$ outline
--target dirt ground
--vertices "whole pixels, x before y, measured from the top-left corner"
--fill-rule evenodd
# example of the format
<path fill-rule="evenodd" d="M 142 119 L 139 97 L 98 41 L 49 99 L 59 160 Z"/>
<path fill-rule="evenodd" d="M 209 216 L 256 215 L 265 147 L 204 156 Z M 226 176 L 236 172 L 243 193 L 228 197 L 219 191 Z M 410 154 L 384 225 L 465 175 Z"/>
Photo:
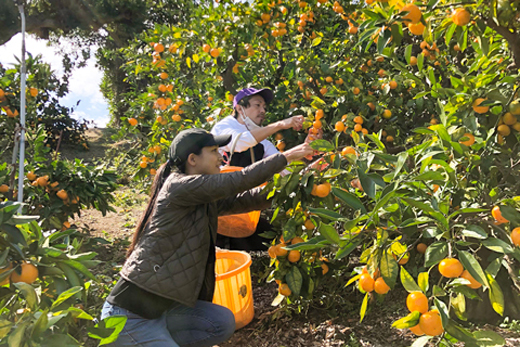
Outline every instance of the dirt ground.
<path fill-rule="evenodd" d="M 391 291 L 382 303 L 371 301 L 367 315 L 361 324 L 359 320 L 359 311 L 363 297 L 360 293 L 351 289 L 353 287 L 343 288 L 339 293 L 341 304 L 335 304 L 328 308 L 322 306 L 310 307 L 304 314 L 278 307 L 272 307 L 271 303 L 277 294 L 277 286 L 273 283 L 267 283 L 261 278 L 270 259 L 266 252 L 252 252 L 253 263 L 251 267 L 255 315 L 253 321 L 245 327 L 235 332 L 232 338 L 218 347 L 246 346 L 251 347 L 333 347 L 398 347 L 411 346 L 416 337 L 407 330 L 399 330 L 391 327 L 392 322 L 408 314 L 405 304 L 406 292 L 401 288 Z M 125 186 L 116 192 L 116 212 L 111 212 L 103 217 L 100 212 L 93 210 L 86 211 L 73 223 L 93 237 L 101 237 L 112 242 L 99 253 L 99 258 L 104 261 L 121 265 L 124 260 L 124 249 L 143 211 L 148 197 Z M 89 131 L 91 151 L 90 158 L 103 156 L 108 147 L 107 132 L 103 129 L 94 129 Z M 485 326 L 478 329 L 493 330 L 507 337 L 507 347 L 520 346 L 520 333 L 491 326 Z"/>

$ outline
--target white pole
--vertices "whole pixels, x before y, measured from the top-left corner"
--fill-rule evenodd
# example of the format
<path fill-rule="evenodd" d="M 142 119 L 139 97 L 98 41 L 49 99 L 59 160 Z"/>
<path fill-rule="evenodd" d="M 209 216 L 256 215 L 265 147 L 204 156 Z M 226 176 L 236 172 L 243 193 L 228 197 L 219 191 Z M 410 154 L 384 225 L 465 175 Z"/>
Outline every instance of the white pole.
<path fill-rule="evenodd" d="M 24 173 L 25 151 L 25 134 L 26 92 L 26 67 L 25 54 L 26 56 L 25 47 L 25 27 L 26 25 L 25 20 L 24 7 L 22 2 L 18 2 L 18 8 L 20 13 L 21 19 L 22 45 L 21 70 L 20 111 L 20 137 L 19 135 L 20 143 L 19 150 L 20 155 L 19 164 L 18 189 L 18 202 L 23 203 L 23 186 L 25 174 Z M 18 212 L 21 213 L 21 205 Z"/>

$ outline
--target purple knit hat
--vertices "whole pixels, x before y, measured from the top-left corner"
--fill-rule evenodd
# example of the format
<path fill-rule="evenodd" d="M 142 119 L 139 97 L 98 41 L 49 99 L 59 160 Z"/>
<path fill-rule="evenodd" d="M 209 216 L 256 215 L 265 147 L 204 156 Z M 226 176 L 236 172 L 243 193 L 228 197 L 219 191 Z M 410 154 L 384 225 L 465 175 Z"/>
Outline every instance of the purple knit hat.
<path fill-rule="evenodd" d="M 266 103 L 270 103 L 274 98 L 274 94 L 272 90 L 267 88 L 260 89 L 250 88 L 245 88 L 241 90 L 240 90 L 234 98 L 233 101 L 233 108 L 235 108 L 239 101 L 245 97 L 259 94 L 258 95 L 262 96 Z"/>

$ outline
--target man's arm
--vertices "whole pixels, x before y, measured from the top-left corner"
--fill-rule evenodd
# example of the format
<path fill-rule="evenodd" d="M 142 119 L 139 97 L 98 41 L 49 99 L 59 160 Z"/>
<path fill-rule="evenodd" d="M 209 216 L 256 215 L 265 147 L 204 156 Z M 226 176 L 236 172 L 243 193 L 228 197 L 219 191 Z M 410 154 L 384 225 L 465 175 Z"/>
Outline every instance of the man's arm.
<path fill-rule="evenodd" d="M 258 143 L 264 140 L 268 137 L 272 135 L 281 130 L 292 128 L 297 131 L 301 129 L 303 124 L 303 116 L 300 115 L 279 121 L 257 129 L 250 130 L 251 135 L 255 138 Z"/>

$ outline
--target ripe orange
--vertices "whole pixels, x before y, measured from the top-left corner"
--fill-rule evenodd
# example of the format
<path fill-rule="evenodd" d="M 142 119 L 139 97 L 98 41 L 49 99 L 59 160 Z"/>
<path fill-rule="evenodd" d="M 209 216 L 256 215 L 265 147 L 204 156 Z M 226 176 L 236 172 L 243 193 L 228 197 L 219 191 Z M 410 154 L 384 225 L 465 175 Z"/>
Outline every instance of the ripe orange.
<path fill-rule="evenodd" d="M 217 58 L 220 54 L 220 53 L 219 49 L 215 48 L 214 48 L 210 50 L 210 54 L 213 58 Z"/>
<path fill-rule="evenodd" d="M 63 200 L 67 200 L 68 199 L 68 195 L 66 191 L 62 189 L 63 190 L 58 191 L 56 195 L 61 199 Z"/>
<path fill-rule="evenodd" d="M 471 282 L 470 284 L 467 284 L 467 286 L 473 289 L 477 289 L 481 287 L 482 285 L 481 283 L 475 280 L 468 270 L 464 270 L 460 277 L 465 279 Z"/>
<path fill-rule="evenodd" d="M 411 56 L 410 59 L 410 65 L 414 66 L 417 65 L 417 58 L 415 56 Z"/>
<path fill-rule="evenodd" d="M 334 82 L 336 83 L 334 84 L 341 85 L 344 83 L 344 82 L 342 78 L 340 78 Z"/>
<path fill-rule="evenodd" d="M 160 53 L 164 52 L 164 45 L 160 44 L 161 43 L 156 43 L 153 47 L 155 51 L 155 52 Z"/>
<path fill-rule="evenodd" d="M 9 190 L 9 186 L 5 184 L 1 184 L 3 185 L 0 185 L 0 193 L 7 193 Z"/>
<path fill-rule="evenodd" d="M 327 83 L 332 83 L 333 82 L 333 78 L 329 76 L 328 75 L 325 79 Z"/>
<path fill-rule="evenodd" d="M 356 116 L 353 120 L 355 123 L 359 124 L 363 124 L 364 121 L 362 117 L 360 116 Z"/>
<path fill-rule="evenodd" d="M 66 221 L 63 223 L 63 227 L 67 228 L 68 230 L 71 226 L 70 222 Z"/>
<path fill-rule="evenodd" d="M 414 24 L 419 23 L 422 15 L 422 13 L 416 5 L 412 4 L 407 4 L 401 8 L 400 12 L 410 12 L 408 13 L 402 17 L 404 22 L 407 23 L 412 23 Z"/>
<path fill-rule="evenodd" d="M 398 85 L 396 81 L 393 80 L 389 82 L 390 88 L 391 89 L 396 89 Z"/>
<path fill-rule="evenodd" d="M 158 88 L 160 92 L 164 92 L 163 93 L 167 91 L 167 87 L 163 84 L 160 84 Z"/>
<path fill-rule="evenodd" d="M 348 31 L 349 33 L 354 35 L 357 34 L 358 31 L 358 27 L 352 26 L 350 26 Z"/>
<path fill-rule="evenodd" d="M 375 106 L 372 102 L 367 103 L 367 107 L 368 105 L 370 109 L 372 111 L 374 111 L 376 107 Z"/>
<path fill-rule="evenodd" d="M 428 298 L 421 292 L 412 292 L 407 296 L 406 303 L 407 307 L 410 311 L 411 312 L 418 311 L 422 314 L 427 312 L 428 310 Z"/>
<path fill-rule="evenodd" d="M 353 147 L 349 146 L 345 147 L 344 147 L 341 153 L 342 156 L 345 156 L 349 154 L 356 155 L 357 155 L 356 151 Z"/>
<path fill-rule="evenodd" d="M 502 119 L 504 123 L 504 124 L 509 125 L 515 125 L 513 124 L 517 123 L 517 119 L 511 112 L 507 112 L 503 117 Z"/>
<path fill-rule="evenodd" d="M 390 117 L 391 119 L 392 113 L 390 110 L 386 109 L 385 109 L 383 113 L 383 118 L 389 119 Z"/>
<path fill-rule="evenodd" d="M 163 72 L 158 76 L 162 79 L 166 79 L 168 78 L 168 74 L 165 72 Z"/>
<path fill-rule="evenodd" d="M 300 252 L 296 250 L 293 250 L 288 253 L 288 258 L 287 258 L 291 263 L 295 263 L 299 261 L 301 257 L 301 256 Z"/>
<path fill-rule="evenodd" d="M 287 255 L 288 252 L 289 251 L 282 247 L 284 247 L 287 246 L 283 243 L 280 243 L 275 246 L 274 252 L 277 257 L 283 257 Z"/>
<path fill-rule="evenodd" d="M 497 131 L 500 135 L 505 136 L 506 136 L 510 135 L 511 131 L 510 127 L 508 125 L 504 124 L 497 126 Z"/>
<path fill-rule="evenodd" d="M 286 283 L 283 283 L 279 285 L 279 293 L 282 295 L 287 297 L 291 295 L 292 293 L 291 289 L 289 287 Z"/>
<path fill-rule="evenodd" d="M 284 141 L 280 141 L 276 144 L 276 148 L 280 151 L 283 151 L 285 149 L 286 145 Z"/>
<path fill-rule="evenodd" d="M 328 274 L 329 268 L 326 264 L 322 263 L 321 266 L 322 270 L 322 274 L 325 275 L 327 272 Z"/>
<path fill-rule="evenodd" d="M 156 169 L 152 168 L 150 170 L 150 174 L 152 175 L 156 175 Z"/>
<path fill-rule="evenodd" d="M 454 23 L 459 26 L 463 26 L 467 25 L 470 21 L 470 14 L 466 9 L 462 8 L 457 8 L 452 14 L 451 18 L 452 18 L 453 23 Z"/>
<path fill-rule="evenodd" d="M 373 278 L 367 273 L 361 275 L 359 280 L 359 284 L 362 290 L 366 292 L 371 292 L 374 290 L 374 286 L 375 282 Z"/>
<path fill-rule="evenodd" d="M 513 244 L 515 244 L 515 246 L 520 246 L 520 227 L 517 227 L 513 229 L 510 235 L 510 236 L 512 240 Z"/>
<path fill-rule="evenodd" d="M 420 244 L 417 244 L 416 248 L 419 253 L 424 254 L 425 254 L 426 251 L 428 246 L 427 245 L 423 243 L 418 243 Z"/>
<path fill-rule="evenodd" d="M 466 133 L 462 136 L 468 138 L 468 140 L 464 141 L 459 141 L 460 143 L 465 145 L 469 147 L 475 143 L 475 137 L 470 133 Z"/>
<path fill-rule="evenodd" d="M 209 53 L 211 49 L 210 45 L 208 44 L 204 44 L 203 46 L 203 50 L 205 53 Z"/>
<path fill-rule="evenodd" d="M 324 111 L 322 109 L 318 109 L 315 114 L 316 120 L 319 120 L 323 118 L 324 116 Z"/>
<path fill-rule="evenodd" d="M 386 142 L 391 143 L 393 143 L 394 139 L 394 137 L 390 135 L 389 134 L 386 138 Z"/>
<path fill-rule="evenodd" d="M 179 114 L 175 114 L 172 116 L 172 120 L 176 122 L 182 121 L 180 120 L 182 119 L 181 116 Z"/>
<path fill-rule="evenodd" d="M 316 193 L 315 195 L 321 198 L 328 196 L 331 190 L 331 188 L 330 183 L 323 183 L 325 184 L 321 184 L 317 185 L 316 189 Z"/>
<path fill-rule="evenodd" d="M 317 120 L 313 122 L 313 127 L 317 129 L 323 128 L 322 127 L 322 122 L 319 120 Z"/>
<path fill-rule="evenodd" d="M 398 263 L 400 265 L 404 265 L 409 261 L 410 257 L 409 253 L 407 253 L 402 257 L 401 258 L 401 254 L 397 255 L 393 253 L 392 254 L 392 255 L 397 262 L 397 259 L 400 258 L 400 259 Z"/>
<path fill-rule="evenodd" d="M 374 283 L 374 288 L 375 292 L 382 295 L 387 293 L 390 289 L 390 288 L 386 283 L 383 278 L 384 277 L 380 277 L 376 279 Z"/>
<path fill-rule="evenodd" d="M 300 237 L 294 237 L 291 241 L 291 245 L 298 244 L 296 243 L 301 243 L 306 242 Z"/>
<path fill-rule="evenodd" d="M 411 33 L 415 35 L 422 35 L 425 29 L 425 26 L 420 22 L 419 22 L 415 24 L 412 23 L 408 24 L 408 28 Z"/>
<path fill-rule="evenodd" d="M 354 95 L 358 95 L 360 92 L 360 88 L 356 87 L 353 88 L 353 93 Z"/>
<path fill-rule="evenodd" d="M 419 323 L 420 328 L 426 335 L 435 336 L 442 334 L 444 330 L 442 326 L 442 321 L 439 312 L 436 310 L 431 310 L 421 315 Z"/>
<path fill-rule="evenodd" d="M 360 132 L 362 129 L 362 125 L 360 124 L 355 124 L 354 129 L 355 132 Z"/>
<path fill-rule="evenodd" d="M 328 88 L 324 87 L 320 89 L 320 93 L 323 95 L 325 95 L 327 93 L 327 89 Z"/>
<path fill-rule="evenodd" d="M 424 335 L 424 332 L 420 329 L 420 325 L 418 323 L 416 326 L 409 328 L 411 332 L 415 334 L 416 336 L 420 336 Z"/>
<path fill-rule="evenodd" d="M 444 258 L 439 264 L 438 269 L 439 267 L 439 272 L 445 277 L 450 278 L 454 278 L 458 277 L 463 273 L 464 269 L 460 261 L 454 258 Z"/>
<path fill-rule="evenodd" d="M 494 206 L 491 212 L 492 215 L 499 224 L 506 223 L 510 222 L 502 216 L 499 206 Z"/>
<path fill-rule="evenodd" d="M 315 226 L 311 219 L 307 219 L 304 224 L 305 228 L 309 230 L 311 230 L 315 228 Z"/>
<path fill-rule="evenodd" d="M 386 73 L 385 70 L 381 69 L 378 71 L 378 75 L 382 78 Z"/>
<path fill-rule="evenodd" d="M 345 124 L 343 122 L 339 121 L 337 122 L 336 122 L 335 126 L 335 130 L 339 132 L 341 132 L 345 130 Z"/>
<path fill-rule="evenodd" d="M 38 94 L 38 89 L 36 88 L 31 87 L 29 90 L 29 92 L 32 97 L 36 97 Z"/>
<path fill-rule="evenodd" d="M 270 246 L 268 250 L 268 253 L 270 257 L 274 259 L 275 257 L 276 259 L 275 247 L 277 246 Z"/>
<path fill-rule="evenodd" d="M 131 126 L 136 126 L 138 123 L 137 119 L 135 118 L 129 118 L 128 121 Z"/>
<path fill-rule="evenodd" d="M 475 112 L 481 114 L 487 113 L 489 109 L 489 106 L 479 106 L 482 102 L 486 100 L 487 99 L 482 98 L 478 98 L 473 102 L 472 107 L 474 111 Z"/>
<path fill-rule="evenodd" d="M 20 265 L 21 267 L 21 274 L 17 274 L 16 270 L 11 273 L 11 282 L 13 283 L 24 282 L 28 284 L 32 284 L 38 277 L 38 269 L 32 264 L 25 262 L 24 262 Z"/>

